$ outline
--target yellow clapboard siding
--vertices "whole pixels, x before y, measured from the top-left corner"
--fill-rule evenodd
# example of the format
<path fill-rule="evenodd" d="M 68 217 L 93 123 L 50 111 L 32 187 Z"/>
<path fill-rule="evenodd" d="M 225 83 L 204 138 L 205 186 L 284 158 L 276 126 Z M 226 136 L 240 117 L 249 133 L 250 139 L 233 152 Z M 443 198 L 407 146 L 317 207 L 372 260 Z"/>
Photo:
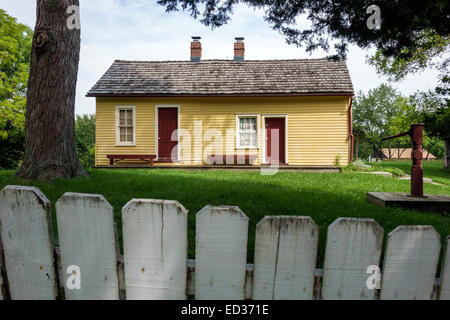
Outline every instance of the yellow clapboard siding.
<path fill-rule="evenodd" d="M 189 145 L 191 150 L 190 155 L 191 164 L 202 164 L 204 150 L 212 141 L 203 141 L 202 136 L 195 145 L 194 130 L 194 123 L 198 122 L 203 135 L 207 130 L 215 129 L 223 135 L 224 151 L 226 153 L 225 143 L 230 143 L 230 149 L 236 154 L 250 154 L 258 156 L 256 164 L 260 164 L 262 160 L 263 116 L 272 115 L 287 115 L 288 161 L 290 165 L 334 166 L 339 156 L 342 165 L 348 164 L 350 150 L 348 112 L 350 101 L 349 97 L 314 96 L 314 97 L 223 97 L 191 98 L 187 97 L 173 98 L 97 98 L 96 166 L 109 165 L 108 154 L 156 154 L 155 119 L 155 105 L 178 105 L 180 109 L 180 129 L 190 133 L 190 145 L 182 139 L 183 148 Z M 255 150 L 247 150 L 235 149 L 235 134 L 227 138 L 226 133 L 227 129 L 236 130 L 236 114 L 259 114 L 259 148 Z M 115 114 L 116 106 L 134 106 L 136 110 L 136 146 L 116 146 L 116 123 Z M 138 161 L 131 161 L 128 163 L 141 163 Z"/>

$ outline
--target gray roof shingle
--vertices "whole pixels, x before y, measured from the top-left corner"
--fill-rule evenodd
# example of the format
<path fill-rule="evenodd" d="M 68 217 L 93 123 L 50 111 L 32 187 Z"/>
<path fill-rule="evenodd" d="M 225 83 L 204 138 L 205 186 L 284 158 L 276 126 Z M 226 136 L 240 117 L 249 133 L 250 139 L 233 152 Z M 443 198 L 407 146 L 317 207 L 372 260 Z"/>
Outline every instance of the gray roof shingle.
<path fill-rule="evenodd" d="M 353 94 L 353 87 L 345 60 L 317 59 L 296 59 L 294 60 L 249 60 L 242 62 L 235 62 L 231 60 L 205 60 L 198 63 L 187 61 L 154 61 L 148 62 L 116 60 L 103 76 L 91 89 L 87 95 L 91 97 L 104 96 L 210 96 L 255 95 L 292 95 L 325 94 Z"/>

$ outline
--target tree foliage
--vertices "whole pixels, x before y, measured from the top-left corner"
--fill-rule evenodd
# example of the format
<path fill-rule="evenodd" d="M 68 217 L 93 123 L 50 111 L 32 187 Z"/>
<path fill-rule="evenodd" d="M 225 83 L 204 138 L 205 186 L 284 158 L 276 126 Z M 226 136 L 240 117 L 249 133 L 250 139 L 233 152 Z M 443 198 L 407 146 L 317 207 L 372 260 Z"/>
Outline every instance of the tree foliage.
<path fill-rule="evenodd" d="M 449 4 L 447 0 L 432 0 L 428 1 L 410 0 L 385 1 L 381 0 L 292 0 L 288 1 L 272 0 L 158 0 L 159 4 L 165 6 L 167 11 L 187 10 L 195 18 L 199 20 L 204 24 L 213 28 L 219 27 L 229 22 L 235 6 L 239 3 L 243 3 L 250 7 L 265 10 L 264 19 L 285 36 L 288 43 L 300 46 L 305 45 L 308 52 L 320 48 L 329 51 L 331 40 L 335 40 L 334 47 L 338 55 L 345 56 L 348 44 L 355 44 L 362 48 L 366 48 L 373 45 L 386 56 L 407 59 L 411 57 L 423 47 L 423 33 L 428 32 L 444 38 L 450 33 L 450 24 L 448 24 Z M 381 10 L 381 28 L 377 30 L 370 30 L 367 26 L 367 21 L 371 15 L 366 12 L 370 5 L 378 5 Z M 306 16 L 311 24 L 308 28 L 297 23 L 300 16 Z"/>
<path fill-rule="evenodd" d="M 446 53 L 448 57 L 448 52 L 450 45 L 450 36 L 441 36 L 432 31 L 424 31 L 420 39 L 418 39 L 420 46 L 413 48 L 406 48 L 402 51 L 409 53 L 406 57 L 400 56 L 386 56 L 382 50 L 378 50 L 374 55 L 368 59 L 368 63 L 376 67 L 378 73 L 387 76 L 392 81 L 399 81 L 403 79 L 409 74 L 419 72 L 427 68 L 434 68 L 440 71 L 443 77 L 448 72 L 449 58 L 440 59 Z"/>
<path fill-rule="evenodd" d="M 95 153 L 95 139 L 96 117 L 95 115 L 82 115 L 84 116 L 77 115 L 75 123 L 75 147 L 79 158 L 81 162 L 85 168 L 90 168 L 94 165 Z"/>
<path fill-rule="evenodd" d="M 373 153 L 377 150 L 381 143 L 382 138 L 391 135 L 392 121 L 401 105 L 405 103 L 404 99 L 395 89 L 388 85 L 383 84 L 378 87 L 371 90 L 366 94 L 360 91 L 355 98 L 353 106 L 353 120 L 355 127 L 364 132 L 364 139 L 371 147 Z"/>
<path fill-rule="evenodd" d="M 425 122 L 424 143 L 424 148 L 437 157 L 442 157 L 444 154 L 444 136 L 436 134 L 429 116 L 440 110 L 444 107 L 445 100 L 433 91 L 427 92 L 418 92 L 410 96 L 403 96 L 389 85 L 383 84 L 378 87 L 371 90 L 366 94 L 359 92 L 355 98 L 354 105 L 354 134 L 358 136 L 359 144 L 359 156 L 363 157 L 367 157 L 375 152 L 379 152 L 379 148 L 383 146 L 391 146 L 397 148 L 411 148 L 410 137 L 404 137 L 381 143 L 382 138 L 401 133 L 409 130 L 411 125 L 415 123 Z M 436 126 L 436 130 L 442 130 L 442 125 Z"/>
<path fill-rule="evenodd" d="M 440 108 L 435 112 L 431 113 L 424 113 L 424 122 L 428 129 L 427 129 L 434 138 L 441 139 L 445 142 L 444 167 L 449 170 L 450 164 L 450 108 L 447 103 L 447 106 Z"/>
<path fill-rule="evenodd" d="M 399 81 L 403 79 L 408 75 L 422 71 L 428 68 L 434 68 L 439 74 L 440 82 L 433 92 L 424 92 L 418 93 L 412 97 L 413 103 L 422 106 L 421 115 L 422 121 L 426 120 L 427 124 L 426 128 L 428 133 L 426 141 L 429 145 L 430 149 L 439 144 L 439 139 L 445 140 L 445 130 L 439 123 L 438 119 L 441 119 L 442 114 L 449 105 L 450 79 L 448 75 L 450 62 L 449 54 L 450 50 L 450 38 L 449 34 L 443 36 L 438 34 L 432 30 L 426 30 L 421 33 L 420 41 L 421 45 L 416 48 L 407 48 L 403 51 L 409 51 L 410 55 L 406 57 L 400 56 L 386 56 L 381 49 L 373 56 L 368 59 L 369 64 L 375 66 L 378 73 L 387 76 L 390 81 Z M 436 110 L 441 110 L 431 116 L 426 113 L 438 111 Z M 438 153 L 440 149 L 433 152 Z"/>
<path fill-rule="evenodd" d="M 450 165 L 450 101 L 449 97 L 450 87 L 449 89 L 450 79 L 446 74 L 441 80 L 440 85 L 433 91 L 419 94 L 415 97 L 418 104 L 421 104 L 427 107 L 422 109 L 422 120 L 425 124 L 426 130 L 429 136 L 434 139 L 444 141 L 445 146 L 444 163 L 445 168 L 448 169 Z"/>
<path fill-rule="evenodd" d="M 433 91 L 426 92 L 417 92 L 409 97 L 408 98 L 408 103 L 401 108 L 396 116 L 394 117 L 392 130 L 397 132 L 409 130 L 411 124 L 416 123 L 425 123 L 423 145 L 426 150 L 438 158 L 442 158 L 444 155 L 444 145 L 441 138 L 433 133 L 430 123 L 426 119 L 427 115 L 431 114 L 442 108 L 445 102 L 440 95 Z M 408 145 L 409 148 L 411 144 L 409 137 L 399 138 L 403 145 Z M 428 153 L 424 153 L 424 157 L 427 158 Z"/>
<path fill-rule="evenodd" d="M 439 108 L 436 112 L 424 114 L 424 120 L 427 126 L 427 130 L 431 133 L 430 134 L 445 141 L 450 140 L 450 107 L 442 107 L 444 108 Z"/>
<path fill-rule="evenodd" d="M 16 19 L 7 14 L 4 10 L 0 9 L 0 146 L 2 151 L 0 154 L 0 167 L 11 169 L 16 168 L 23 154 L 26 100 L 27 85 L 28 81 L 30 58 L 31 47 L 33 32 L 28 26 L 18 23 Z"/>

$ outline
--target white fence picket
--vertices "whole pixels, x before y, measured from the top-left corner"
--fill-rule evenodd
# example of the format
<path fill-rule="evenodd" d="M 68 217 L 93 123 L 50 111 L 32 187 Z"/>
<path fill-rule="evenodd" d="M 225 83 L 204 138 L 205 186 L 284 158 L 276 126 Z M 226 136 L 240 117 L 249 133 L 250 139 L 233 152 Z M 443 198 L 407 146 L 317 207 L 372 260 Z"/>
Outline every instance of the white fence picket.
<path fill-rule="evenodd" d="M 275 216 L 271 217 L 267 216 L 256 225 L 255 246 L 255 263 L 254 270 L 253 291 L 252 298 L 255 300 L 270 300 L 274 299 L 274 291 L 277 265 L 279 238 L 281 221 L 280 217 Z"/>
<path fill-rule="evenodd" d="M 71 300 L 114 300 L 119 299 L 119 291 L 117 261 L 117 245 L 115 236 L 113 208 L 102 195 L 97 195 L 66 193 L 58 201 L 56 205 L 61 261 L 65 284 L 78 274 L 66 274 L 68 266 L 76 266 L 80 267 L 81 289 L 69 289 L 66 284 L 65 289 L 66 299 Z"/>
<path fill-rule="evenodd" d="M 255 245 L 255 264 L 253 290 L 253 299 L 258 300 L 274 299 L 279 300 L 311 300 L 313 295 L 318 239 L 318 227 L 310 217 L 281 216 L 277 217 L 271 216 L 263 219 L 257 226 Z"/>
<path fill-rule="evenodd" d="M 371 300 L 375 299 L 376 290 L 367 288 L 367 280 L 370 274 L 367 274 L 367 268 L 372 265 L 379 266 L 383 240 L 384 230 L 372 219 L 344 218 L 339 218 L 328 227 L 324 266 L 324 272 L 322 288 L 322 298 L 326 300 Z"/>
<path fill-rule="evenodd" d="M 57 281 L 55 273 L 53 238 L 50 208 L 50 203 L 38 188 L 30 187 L 6 186 L 0 194 L 0 207 L 1 235 L 3 246 L 10 294 L 12 299 L 21 300 L 54 300 L 57 295 Z"/>
<path fill-rule="evenodd" d="M 37 188 L 9 186 L 0 192 L 0 252 L 4 251 L 4 261 L 0 254 L 0 268 L 5 268 L 6 280 L 0 272 L 0 298 L 52 300 L 58 297 L 58 285 L 64 288 L 66 299 L 73 300 L 107 299 L 114 300 L 126 297 L 131 300 L 146 299 L 185 299 L 187 294 L 195 294 L 197 300 L 210 299 L 255 299 L 376 299 L 375 291 L 367 288 L 367 267 L 379 265 L 384 230 L 373 219 L 339 218 L 328 229 L 324 270 L 315 270 L 318 239 L 318 227 L 310 217 L 280 216 L 266 217 L 257 224 L 255 244 L 255 265 L 247 264 L 248 217 L 237 207 L 225 206 L 207 206 L 197 213 L 196 240 L 196 260 L 187 260 L 187 210 L 176 201 L 134 199 L 122 208 L 124 256 L 120 256 L 114 220 L 114 210 L 103 196 L 66 193 L 56 204 L 60 248 L 54 248 L 50 207 L 49 201 Z M 381 299 L 435 299 L 450 300 L 450 237 L 448 237 L 441 270 L 441 282 L 435 279 L 440 250 L 440 236 L 432 226 L 399 226 L 388 235 L 382 278 Z M 81 288 L 69 288 L 70 281 L 79 276 Z M 80 273 L 67 274 L 68 266 L 80 268 Z M 55 261 L 57 255 L 61 261 Z"/>
<path fill-rule="evenodd" d="M 440 300 L 450 300 L 450 235 L 447 239 L 445 254 L 443 260 L 441 274 L 441 285 L 439 297 Z"/>
<path fill-rule="evenodd" d="M 382 280 L 381 300 L 427 300 L 431 299 L 441 245 L 440 240 L 440 236 L 432 226 L 399 226 L 388 235 L 387 247 L 385 256 Z"/>
<path fill-rule="evenodd" d="M 5 283 L 3 277 L 3 272 L 5 272 L 4 267 L 3 255 L 1 253 L 0 255 L 0 294 L 0 301 L 4 300 L 5 298 L 4 293 L 5 287 Z M 2 246 L 1 239 L 0 241 L 0 252 L 3 252 L 3 248 Z M 0 236 L 1 238 L 1 234 Z"/>
<path fill-rule="evenodd" d="M 233 300 L 243 300 L 245 297 L 244 288 L 245 284 L 247 252 L 248 218 L 238 207 L 218 206 L 207 206 L 197 213 L 196 220 L 196 261 L 195 284 L 195 295 L 198 300 L 212 299 Z"/>
<path fill-rule="evenodd" d="M 187 261 L 187 211 L 182 205 L 175 201 L 153 200 L 142 200 L 134 199 L 124 206 L 122 211 L 125 272 L 126 295 L 128 300 L 180 300 L 186 298 Z"/>

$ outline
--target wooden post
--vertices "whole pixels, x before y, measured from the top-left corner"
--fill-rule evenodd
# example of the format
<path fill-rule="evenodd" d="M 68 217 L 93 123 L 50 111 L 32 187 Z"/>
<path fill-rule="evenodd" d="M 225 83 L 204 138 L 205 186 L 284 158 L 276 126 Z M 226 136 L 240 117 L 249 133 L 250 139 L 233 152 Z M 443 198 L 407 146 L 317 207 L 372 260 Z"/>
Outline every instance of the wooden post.
<path fill-rule="evenodd" d="M 413 145 L 413 149 L 411 157 L 413 162 L 411 172 L 411 196 L 416 197 L 423 197 L 423 168 L 422 164 L 423 154 L 423 146 L 422 148 L 423 140 L 423 132 L 424 124 L 413 124 L 411 128 L 410 134 Z"/>
<path fill-rule="evenodd" d="M 423 130 L 425 124 L 421 123 L 411 125 L 411 129 L 407 132 L 405 132 L 389 137 L 380 140 L 383 141 L 394 139 L 409 135 L 413 144 L 413 148 L 411 156 L 412 160 L 411 179 L 411 197 L 423 197 L 423 166 L 422 168 L 423 150 L 422 146 L 423 144 Z"/>

